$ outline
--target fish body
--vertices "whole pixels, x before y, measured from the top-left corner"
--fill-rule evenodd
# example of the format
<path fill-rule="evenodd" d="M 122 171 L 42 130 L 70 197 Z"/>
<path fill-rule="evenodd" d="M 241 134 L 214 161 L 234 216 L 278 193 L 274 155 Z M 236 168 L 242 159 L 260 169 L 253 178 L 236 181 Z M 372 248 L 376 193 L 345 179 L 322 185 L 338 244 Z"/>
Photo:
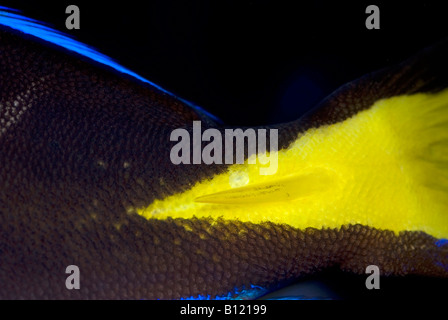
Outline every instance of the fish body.
<path fill-rule="evenodd" d="M 82 45 L 33 21 L 2 9 L 0 19 L 0 296 L 8 299 L 29 298 L 72 299 L 218 299 L 255 298 L 295 280 L 332 268 L 359 275 L 370 265 L 378 266 L 383 276 L 422 276 L 433 278 L 448 277 L 448 141 L 448 68 L 445 58 L 448 48 L 446 40 L 397 66 L 374 73 L 346 85 L 327 98 L 314 110 L 297 121 L 255 129 L 278 130 L 278 150 L 270 149 L 263 155 L 247 154 L 244 164 L 173 164 L 170 157 L 172 131 L 181 128 L 192 134 L 194 121 L 201 121 L 202 130 L 215 129 L 224 134 L 228 128 L 203 111 Z M 75 264 L 81 272 L 81 289 L 72 291 L 65 286 L 66 267 Z M 279 169 L 273 174 L 261 175 L 262 157 L 276 154 Z M 249 164 L 250 157 L 255 157 L 256 164 Z"/>

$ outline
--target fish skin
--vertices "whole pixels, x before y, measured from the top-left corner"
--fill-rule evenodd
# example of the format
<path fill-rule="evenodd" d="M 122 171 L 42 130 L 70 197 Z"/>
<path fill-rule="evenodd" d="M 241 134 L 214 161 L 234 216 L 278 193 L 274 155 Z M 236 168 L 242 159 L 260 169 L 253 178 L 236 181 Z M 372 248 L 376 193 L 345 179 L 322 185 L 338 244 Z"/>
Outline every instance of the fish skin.
<path fill-rule="evenodd" d="M 21 108 L 13 113 L 20 115 L 15 121 L 1 112 L 0 117 L 12 122 L 1 135 L 0 174 L 0 249 L 2 263 L 0 267 L 0 298 L 124 298 L 171 299 L 209 295 L 213 297 L 225 295 L 236 287 L 250 288 L 253 283 L 272 290 L 280 284 L 334 265 L 351 272 L 361 274 L 368 260 L 386 260 L 385 274 L 395 274 L 414 267 L 407 261 L 428 261 L 420 267 L 430 275 L 445 276 L 434 264 L 446 255 L 446 246 L 437 246 L 433 238 L 423 233 L 405 233 L 399 236 L 364 226 L 346 226 L 339 230 L 300 230 L 271 223 L 259 225 L 202 219 L 155 221 L 149 222 L 127 208 L 149 205 L 152 201 L 187 190 L 196 182 L 224 171 L 227 167 L 218 165 L 176 166 L 169 161 L 169 136 L 172 130 L 181 127 L 188 129 L 193 120 L 203 120 L 206 128 L 216 127 L 216 123 L 182 101 L 156 88 L 108 69 L 100 68 L 87 59 L 58 50 L 8 30 L 0 30 L 0 84 L 2 105 Z M 339 121 L 370 106 L 358 89 L 350 113 L 338 113 L 341 100 L 345 102 L 354 85 L 364 87 L 365 79 L 342 88 L 320 106 L 317 111 L 294 123 L 267 127 L 279 129 L 280 149 L 288 146 L 297 135 L 309 128 Z M 80 265 L 83 289 L 70 291 L 65 288 L 65 267 L 72 264 Z M 446 77 L 435 77 L 435 82 L 444 81 L 439 87 L 429 81 L 400 84 L 401 93 L 426 91 L 446 87 Z M 375 91 L 388 87 L 383 96 L 392 95 L 396 87 L 383 85 L 394 82 L 387 79 L 374 84 Z M 406 251 L 397 252 L 396 248 L 416 244 L 429 249 L 419 252 Z M 206 241 L 199 236 L 204 230 L 209 230 Z M 427 79 L 430 73 L 417 75 L 418 79 Z M 407 61 L 405 70 L 414 70 Z M 421 55 L 415 64 L 426 60 Z M 187 226 L 196 232 L 185 232 Z M 413 254 L 413 259 L 403 259 Z"/>

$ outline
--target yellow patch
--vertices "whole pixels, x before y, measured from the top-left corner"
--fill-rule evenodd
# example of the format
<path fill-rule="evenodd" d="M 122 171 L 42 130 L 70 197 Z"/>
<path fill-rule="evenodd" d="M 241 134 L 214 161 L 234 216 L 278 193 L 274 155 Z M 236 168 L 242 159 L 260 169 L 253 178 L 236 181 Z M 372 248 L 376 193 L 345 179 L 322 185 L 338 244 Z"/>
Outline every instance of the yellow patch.
<path fill-rule="evenodd" d="M 420 230 L 439 238 L 448 238 L 448 90 L 435 94 L 419 94 L 395 97 L 378 101 L 371 107 L 342 122 L 311 129 L 300 135 L 290 147 L 278 152 L 278 169 L 275 175 L 259 175 L 260 162 L 230 166 L 227 172 L 198 183 L 188 191 L 155 201 L 149 207 L 136 209 L 137 213 L 148 219 L 207 217 L 258 223 L 265 221 L 283 224 L 302 229 L 309 227 L 321 228 L 325 227 L 336 228 L 346 224 L 361 224 L 381 229 L 391 230 L 396 233 L 406 230 Z"/>

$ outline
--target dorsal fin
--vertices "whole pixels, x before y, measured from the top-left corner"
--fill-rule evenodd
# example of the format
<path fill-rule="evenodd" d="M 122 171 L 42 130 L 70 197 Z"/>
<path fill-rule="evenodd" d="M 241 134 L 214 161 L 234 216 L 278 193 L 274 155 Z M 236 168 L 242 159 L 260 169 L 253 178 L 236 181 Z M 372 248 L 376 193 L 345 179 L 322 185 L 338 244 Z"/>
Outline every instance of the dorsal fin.
<path fill-rule="evenodd" d="M 200 107 L 190 102 L 180 98 L 168 91 L 131 70 L 123 66 L 113 59 L 108 56 L 101 53 L 94 48 L 86 44 L 80 42 L 72 38 L 68 35 L 52 28 L 41 22 L 24 16 L 17 10 L 0 6 L 0 25 L 5 26 L 32 36 L 58 46 L 87 58 L 91 59 L 96 62 L 139 80 L 167 94 L 173 96 L 192 107 L 197 111 L 219 123 L 221 120 Z"/>

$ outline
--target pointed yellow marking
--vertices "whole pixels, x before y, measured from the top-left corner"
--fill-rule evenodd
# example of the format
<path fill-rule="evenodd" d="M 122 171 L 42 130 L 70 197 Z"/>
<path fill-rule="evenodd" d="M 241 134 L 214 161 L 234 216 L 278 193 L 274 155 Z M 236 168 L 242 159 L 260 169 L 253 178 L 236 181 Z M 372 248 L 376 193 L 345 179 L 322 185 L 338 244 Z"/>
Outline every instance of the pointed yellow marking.
<path fill-rule="evenodd" d="M 136 209 L 137 213 L 148 219 L 207 217 L 258 223 L 265 221 L 289 225 L 301 229 L 309 227 L 320 228 L 327 227 L 336 228 L 342 225 L 358 223 L 376 228 L 392 230 L 396 233 L 406 230 L 420 230 L 439 238 L 448 238 L 448 90 L 434 94 L 419 94 L 395 97 L 378 101 L 371 107 L 342 122 L 311 129 L 300 135 L 289 148 L 278 151 L 278 169 L 275 175 L 259 175 L 261 163 L 233 165 L 224 173 L 199 182 L 188 191 L 155 201 L 146 208 Z"/>

